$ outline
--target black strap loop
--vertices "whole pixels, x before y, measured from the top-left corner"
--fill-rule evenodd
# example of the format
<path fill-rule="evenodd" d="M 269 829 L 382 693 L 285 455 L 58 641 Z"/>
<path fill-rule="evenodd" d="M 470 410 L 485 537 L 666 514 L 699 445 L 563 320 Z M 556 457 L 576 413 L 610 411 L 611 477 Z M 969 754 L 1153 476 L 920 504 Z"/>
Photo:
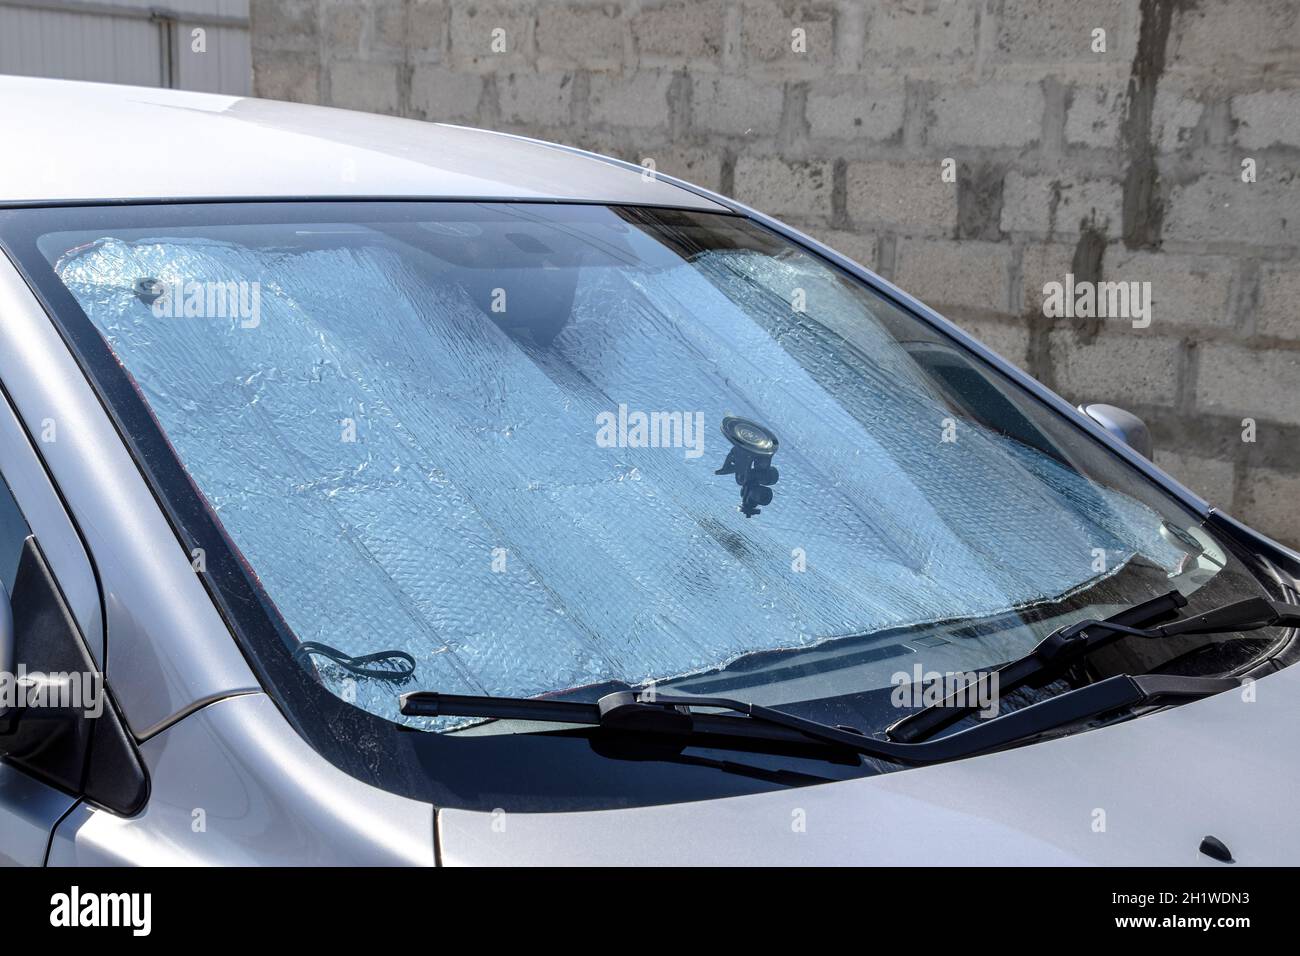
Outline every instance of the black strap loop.
<path fill-rule="evenodd" d="M 402 683 L 414 674 L 416 666 L 415 659 L 409 654 L 400 650 L 388 650 L 361 656 L 350 656 L 339 650 L 323 643 L 307 641 L 301 643 L 294 653 L 294 658 L 297 662 L 310 655 L 319 655 L 328 658 L 355 676 Z M 398 669 L 369 667 L 364 665 L 379 663 L 383 661 L 395 661 L 406 665 Z"/>

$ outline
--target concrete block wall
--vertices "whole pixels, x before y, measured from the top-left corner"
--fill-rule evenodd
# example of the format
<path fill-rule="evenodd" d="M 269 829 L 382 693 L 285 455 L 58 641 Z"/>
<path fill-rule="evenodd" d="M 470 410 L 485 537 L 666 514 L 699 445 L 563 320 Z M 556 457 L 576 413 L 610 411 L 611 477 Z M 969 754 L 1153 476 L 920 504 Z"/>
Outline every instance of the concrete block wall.
<path fill-rule="evenodd" d="M 1100 400 L 1126 405 L 1152 425 L 1159 463 L 1217 505 L 1294 545 L 1300 542 L 1300 4 L 1293 0 L 604 0 L 252 0 L 256 94 L 525 133 L 654 165 L 791 221 L 905 287 L 1073 401 Z M 1078 280 L 1150 282 L 1151 320 L 1047 318 L 1044 287 L 1070 273 Z"/>

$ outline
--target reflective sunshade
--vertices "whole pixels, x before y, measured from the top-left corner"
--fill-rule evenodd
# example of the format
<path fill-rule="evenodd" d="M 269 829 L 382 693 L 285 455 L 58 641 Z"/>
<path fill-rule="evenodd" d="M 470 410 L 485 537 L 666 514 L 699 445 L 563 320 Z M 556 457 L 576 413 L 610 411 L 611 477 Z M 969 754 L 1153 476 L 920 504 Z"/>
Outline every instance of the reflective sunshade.
<path fill-rule="evenodd" d="M 795 651 L 908 625 L 949 624 L 1068 603 L 1077 618 L 1096 605 L 1149 598 L 1188 566 L 1187 516 L 1066 422 L 1038 406 L 961 348 L 820 259 L 735 216 L 556 204 L 428 204 L 386 218 L 228 224 L 47 235 L 41 245 L 80 305 L 132 375 L 190 473 L 300 642 L 319 642 L 353 657 L 400 649 L 416 662 L 406 683 L 357 674 L 317 653 L 302 658 L 334 692 L 394 721 L 401 689 L 526 696 L 567 692 L 576 697 L 745 666 L 759 652 Z M 927 667 L 982 667 L 1023 653 L 1039 635 L 1031 628 L 990 628 L 931 646 Z M 882 686 L 926 644 L 906 644 L 872 676 L 856 670 L 817 685 L 820 695 Z M 745 695 L 774 702 L 809 696 L 806 689 L 763 687 L 760 680 Z"/>

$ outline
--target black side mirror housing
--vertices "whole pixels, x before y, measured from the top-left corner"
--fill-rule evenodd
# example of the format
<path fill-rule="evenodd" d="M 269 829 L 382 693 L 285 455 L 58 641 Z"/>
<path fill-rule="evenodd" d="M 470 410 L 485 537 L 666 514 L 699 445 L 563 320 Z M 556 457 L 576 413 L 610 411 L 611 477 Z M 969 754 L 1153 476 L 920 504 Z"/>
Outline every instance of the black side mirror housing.
<path fill-rule="evenodd" d="M 34 535 L 24 540 L 11 599 L 0 586 L 0 654 L 8 653 L 7 670 L 1 675 L 15 701 L 0 714 L 0 756 L 45 783 L 126 817 L 138 812 L 148 797 L 148 780 L 140 755 L 68 608 Z"/>

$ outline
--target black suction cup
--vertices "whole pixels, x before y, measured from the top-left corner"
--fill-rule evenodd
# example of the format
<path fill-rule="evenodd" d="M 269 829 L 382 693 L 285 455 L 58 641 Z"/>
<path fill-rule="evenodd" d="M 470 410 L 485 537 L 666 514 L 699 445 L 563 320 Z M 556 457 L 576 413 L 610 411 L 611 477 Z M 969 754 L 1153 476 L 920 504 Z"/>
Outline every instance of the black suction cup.
<path fill-rule="evenodd" d="M 133 289 L 135 295 L 144 303 L 152 306 L 166 291 L 166 286 L 161 280 L 151 277 L 143 277 L 135 281 Z"/>

